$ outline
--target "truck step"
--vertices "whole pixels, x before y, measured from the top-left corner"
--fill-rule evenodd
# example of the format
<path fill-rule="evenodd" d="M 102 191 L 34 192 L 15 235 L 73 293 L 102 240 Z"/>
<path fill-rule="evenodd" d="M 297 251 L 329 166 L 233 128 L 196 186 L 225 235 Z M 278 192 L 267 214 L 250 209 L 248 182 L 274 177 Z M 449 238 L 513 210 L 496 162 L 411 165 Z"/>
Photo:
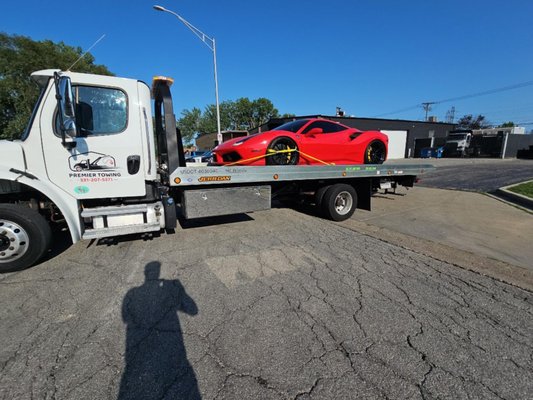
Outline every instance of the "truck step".
<path fill-rule="evenodd" d="M 84 209 L 80 215 L 84 218 L 107 215 L 105 216 L 116 215 L 121 215 L 141 213 L 147 212 L 148 208 L 146 204 L 142 204 L 138 205 L 117 206 L 101 207 Z"/>
<path fill-rule="evenodd" d="M 158 231 L 165 226 L 165 217 L 163 205 L 160 201 L 155 203 L 88 208 L 82 210 L 81 215 L 84 220 L 85 230 L 82 236 L 83 239 L 93 239 L 114 236 L 148 232 Z"/>
<path fill-rule="evenodd" d="M 150 223 L 152 224 L 131 225 L 112 227 L 92 229 L 87 229 L 83 234 L 82 239 L 96 239 L 124 235 L 139 233 L 143 233 L 159 231 L 162 229 L 159 223 Z"/>

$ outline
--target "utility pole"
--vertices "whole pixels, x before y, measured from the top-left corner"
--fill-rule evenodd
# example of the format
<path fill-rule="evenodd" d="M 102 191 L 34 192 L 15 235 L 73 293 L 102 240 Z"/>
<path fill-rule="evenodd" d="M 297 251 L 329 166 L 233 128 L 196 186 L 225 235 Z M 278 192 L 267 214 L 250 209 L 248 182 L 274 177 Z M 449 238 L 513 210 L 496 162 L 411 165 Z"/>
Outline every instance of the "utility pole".
<path fill-rule="evenodd" d="M 425 121 L 428 121 L 428 114 L 431 109 L 431 106 L 436 103 L 434 102 L 426 102 L 422 103 L 423 108 L 425 111 Z"/>

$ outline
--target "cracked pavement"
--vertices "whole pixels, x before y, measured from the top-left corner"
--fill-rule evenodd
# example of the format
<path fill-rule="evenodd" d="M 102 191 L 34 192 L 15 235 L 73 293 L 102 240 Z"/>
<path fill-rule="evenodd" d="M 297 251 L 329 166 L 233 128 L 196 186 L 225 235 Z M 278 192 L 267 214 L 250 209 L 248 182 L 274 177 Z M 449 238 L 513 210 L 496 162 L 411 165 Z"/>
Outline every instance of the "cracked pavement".
<path fill-rule="evenodd" d="M 28 270 L 0 276 L 0 399 L 336 399 L 529 399 L 533 393 L 533 299 L 531 293 L 423 254 L 368 236 L 344 223 L 333 223 L 286 208 L 250 214 L 250 218 L 222 218 L 211 221 L 216 224 L 189 223 L 185 229 L 149 240 L 123 240 L 113 244 L 78 243 L 56 257 Z"/>

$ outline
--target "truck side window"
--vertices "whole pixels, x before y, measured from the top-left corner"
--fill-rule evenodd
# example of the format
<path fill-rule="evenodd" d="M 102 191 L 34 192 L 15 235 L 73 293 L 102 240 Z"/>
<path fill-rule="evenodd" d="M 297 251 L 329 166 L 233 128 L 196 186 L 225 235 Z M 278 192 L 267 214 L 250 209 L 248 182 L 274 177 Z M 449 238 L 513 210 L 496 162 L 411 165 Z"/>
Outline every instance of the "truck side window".
<path fill-rule="evenodd" d="M 114 134 L 119 133 L 125 130 L 127 126 L 128 116 L 128 106 L 127 97 L 125 93 L 119 89 L 87 86 L 73 86 L 74 96 L 76 100 L 76 122 L 78 129 L 82 136 L 88 136 L 102 134 Z M 56 135 L 60 135 L 58 120 L 56 117 L 55 131 Z"/>

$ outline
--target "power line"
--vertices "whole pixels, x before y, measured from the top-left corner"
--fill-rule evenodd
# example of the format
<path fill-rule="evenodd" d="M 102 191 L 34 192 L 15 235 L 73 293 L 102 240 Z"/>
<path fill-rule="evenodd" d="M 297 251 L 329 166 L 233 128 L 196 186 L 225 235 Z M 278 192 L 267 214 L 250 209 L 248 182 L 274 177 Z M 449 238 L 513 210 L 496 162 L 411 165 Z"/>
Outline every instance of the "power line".
<path fill-rule="evenodd" d="M 426 104 L 432 105 L 433 104 L 440 104 L 448 102 L 463 100 L 482 96 L 501 92 L 520 88 L 533 85 L 533 80 L 529 81 L 511 85 L 498 88 L 475 93 L 471 94 L 454 97 L 432 102 L 421 103 L 408 107 L 396 111 L 380 114 L 374 117 L 380 117 L 388 115 L 398 114 L 422 107 L 427 111 Z"/>
<path fill-rule="evenodd" d="M 416 105 L 401 109 L 396 111 L 376 115 L 373 117 L 380 117 L 389 115 L 398 114 L 416 109 L 419 109 L 421 106 L 421 104 L 416 104 Z"/>
<path fill-rule="evenodd" d="M 515 89 L 533 85 L 533 80 L 531 81 L 525 82 L 517 84 L 507 86 L 495 89 L 493 89 L 472 94 L 455 97 L 442 100 L 435 102 L 436 104 L 467 99 L 501 92 Z"/>

